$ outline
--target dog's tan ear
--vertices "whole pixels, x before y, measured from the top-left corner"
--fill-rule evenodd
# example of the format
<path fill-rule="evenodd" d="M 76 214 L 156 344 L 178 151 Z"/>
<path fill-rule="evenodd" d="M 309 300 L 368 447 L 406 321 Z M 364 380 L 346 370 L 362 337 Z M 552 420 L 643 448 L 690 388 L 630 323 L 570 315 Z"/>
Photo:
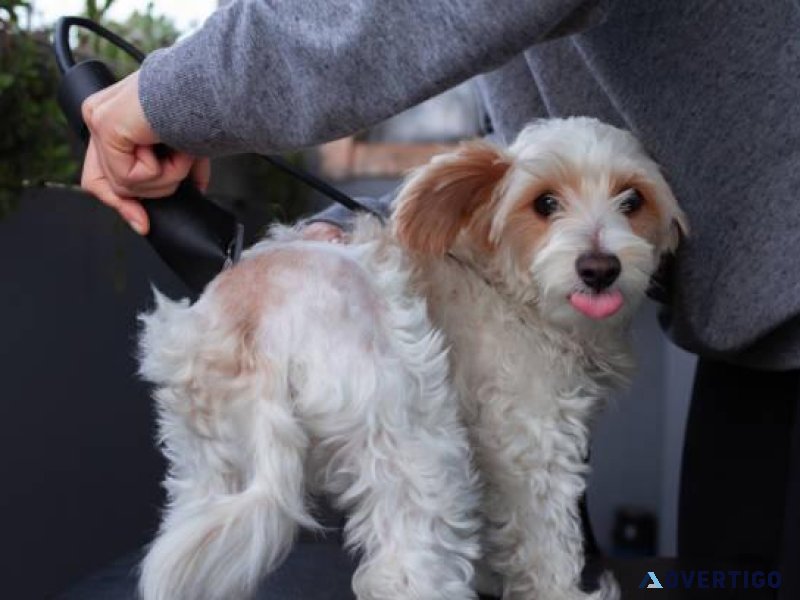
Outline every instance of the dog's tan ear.
<path fill-rule="evenodd" d="M 658 197 L 661 205 L 666 217 L 669 221 L 667 235 L 664 241 L 663 250 L 663 254 L 673 254 L 681 243 L 683 239 L 689 235 L 690 229 L 687 217 L 681 209 L 671 188 L 661 171 L 656 179 L 653 191 Z"/>
<path fill-rule="evenodd" d="M 472 141 L 461 144 L 454 152 L 434 157 L 426 166 L 420 168 L 406 181 L 395 202 L 394 223 L 396 238 L 407 248 L 417 252 L 440 256 L 449 250 L 461 229 L 467 225 L 478 210 L 491 204 L 511 163 L 509 158 L 497 147 L 482 141 Z"/>
<path fill-rule="evenodd" d="M 688 221 L 684 213 L 679 209 L 677 209 L 670 224 L 670 230 L 666 245 L 666 252 L 671 253 L 675 252 L 683 239 L 689 235 L 689 228 Z"/>

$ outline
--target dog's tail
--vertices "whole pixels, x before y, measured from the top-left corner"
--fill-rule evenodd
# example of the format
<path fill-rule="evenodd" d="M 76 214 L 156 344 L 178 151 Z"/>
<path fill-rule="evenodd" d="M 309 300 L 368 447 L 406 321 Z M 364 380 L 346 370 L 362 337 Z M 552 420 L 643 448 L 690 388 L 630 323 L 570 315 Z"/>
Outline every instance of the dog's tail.
<path fill-rule="evenodd" d="M 155 311 L 143 318 L 141 373 L 158 387 L 155 394 L 159 409 L 160 440 L 170 464 L 166 485 L 170 501 L 159 533 L 142 564 L 139 588 L 143 600 L 227 600 L 249 598 L 261 578 L 282 560 L 294 541 L 298 526 L 318 527 L 305 507 L 304 458 L 309 439 L 292 412 L 285 365 L 268 357 L 250 357 L 240 338 L 204 316 L 197 308 L 158 297 Z"/>
<path fill-rule="evenodd" d="M 264 574 L 281 561 L 291 545 L 296 529 L 295 522 L 275 510 L 273 496 L 255 484 L 239 494 L 199 501 L 172 511 L 164 524 L 162 532 L 150 549 L 143 563 L 140 581 L 140 594 L 146 600 L 220 600 L 249 597 Z"/>

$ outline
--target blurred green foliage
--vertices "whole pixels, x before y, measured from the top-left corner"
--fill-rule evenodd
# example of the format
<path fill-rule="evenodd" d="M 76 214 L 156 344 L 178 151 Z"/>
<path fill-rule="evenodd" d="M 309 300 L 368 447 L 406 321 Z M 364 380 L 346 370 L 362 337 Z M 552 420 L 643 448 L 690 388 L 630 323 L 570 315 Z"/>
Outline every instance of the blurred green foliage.
<path fill-rule="evenodd" d="M 46 33 L 31 31 L 20 22 L 31 12 L 30 3 L 18 0 L 0 0 L 0 219 L 16 207 L 23 186 L 45 180 L 66 181 L 74 177 L 77 165 L 69 146 L 65 122 L 55 101 L 57 76 Z"/>
<path fill-rule="evenodd" d="M 49 182 L 72 183 L 76 181 L 80 159 L 80 150 L 71 138 L 65 121 L 55 100 L 58 76 L 50 45 L 50 32 L 46 30 L 32 30 L 28 24 L 33 5 L 29 0 L 0 0 L 0 218 L 5 217 L 17 206 L 23 187 Z M 100 22 L 132 42 L 146 53 L 160 47 L 171 45 L 180 33 L 169 19 L 154 14 L 152 2 L 144 12 L 135 11 L 124 22 L 116 23 L 104 18 L 115 0 L 86 0 L 85 15 Z M 104 59 L 120 77 L 136 69 L 136 63 L 122 52 L 95 36 L 80 33 L 75 51 L 78 58 L 91 56 Z"/>
<path fill-rule="evenodd" d="M 155 15 L 154 2 L 149 2 L 144 12 L 134 10 L 128 18 L 120 22 L 113 21 L 106 18 L 107 11 L 113 4 L 115 0 L 105 0 L 101 3 L 91 0 L 86 0 L 85 16 L 104 25 L 131 43 L 146 54 L 160 48 L 172 45 L 178 38 L 180 33 L 172 21 L 163 15 Z M 80 36 L 77 52 L 100 58 L 107 62 L 118 77 L 122 77 L 137 69 L 137 63 L 123 51 L 97 36 L 87 33 Z"/>

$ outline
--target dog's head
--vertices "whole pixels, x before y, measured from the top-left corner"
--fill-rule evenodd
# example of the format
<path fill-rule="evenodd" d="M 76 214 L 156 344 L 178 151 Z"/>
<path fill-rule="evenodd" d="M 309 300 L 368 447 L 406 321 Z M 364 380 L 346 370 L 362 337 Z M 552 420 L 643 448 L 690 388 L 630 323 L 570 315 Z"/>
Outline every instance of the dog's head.
<path fill-rule="evenodd" d="M 396 236 L 408 250 L 422 255 L 442 257 L 449 252 L 481 271 L 482 276 L 509 292 L 520 302 L 536 305 L 543 318 L 555 323 L 570 325 L 623 319 L 639 303 L 662 257 L 674 250 L 686 228 L 686 220 L 660 170 L 631 134 L 590 118 L 539 120 L 525 128 L 507 151 L 483 142 L 467 142 L 451 153 L 438 156 L 408 179 L 396 201 L 394 223 Z"/>

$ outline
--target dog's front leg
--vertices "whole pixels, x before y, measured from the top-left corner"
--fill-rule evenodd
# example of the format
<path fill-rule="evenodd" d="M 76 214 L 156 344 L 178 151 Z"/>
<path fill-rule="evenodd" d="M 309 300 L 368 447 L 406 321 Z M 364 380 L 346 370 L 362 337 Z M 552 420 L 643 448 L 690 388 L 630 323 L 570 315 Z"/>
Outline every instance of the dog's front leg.
<path fill-rule="evenodd" d="M 484 511 L 487 523 L 485 533 L 487 560 L 492 569 L 503 578 L 503 600 L 608 600 L 619 597 L 611 578 L 604 578 L 598 591 L 588 594 L 580 589 L 580 576 L 584 564 L 583 543 L 578 504 L 585 487 L 584 475 L 587 432 L 580 422 L 559 412 L 555 415 L 538 417 L 507 414 L 501 423 L 496 421 L 482 430 L 477 446 L 479 465 L 486 484 Z"/>

